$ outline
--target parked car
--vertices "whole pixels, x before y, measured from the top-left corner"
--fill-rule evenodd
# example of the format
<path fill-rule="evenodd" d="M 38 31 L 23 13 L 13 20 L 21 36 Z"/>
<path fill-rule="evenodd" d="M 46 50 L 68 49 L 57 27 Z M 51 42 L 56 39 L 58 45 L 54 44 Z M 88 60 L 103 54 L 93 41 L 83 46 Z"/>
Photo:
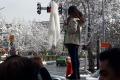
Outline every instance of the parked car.
<path fill-rule="evenodd" d="M 0 65 L 2 62 L 4 61 L 0 61 Z"/>
<path fill-rule="evenodd" d="M 8 57 L 6 56 L 10 56 L 7 54 L 5 54 L 1 56 L 1 61 L 3 61 Z"/>
<path fill-rule="evenodd" d="M 97 70 L 97 71 L 90 76 L 91 77 L 86 78 L 86 80 L 99 80 L 99 74 L 100 70 Z"/>
<path fill-rule="evenodd" d="M 56 60 L 56 66 L 66 66 L 66 56 L 58 56 Z"/>
<path fill-rule="evenodd" d="M 62 76 L 55 75 L 51 75 L 52 79 L 53 80 L 66 80 L 66 78 Z"/>
<path fill-rule="evenodd" d="M 95 73 L 91 74 L 81 74 L 80 77 L 81 75 L 81 80 L 99 80 L 99 71 L 98 69 Z"/>

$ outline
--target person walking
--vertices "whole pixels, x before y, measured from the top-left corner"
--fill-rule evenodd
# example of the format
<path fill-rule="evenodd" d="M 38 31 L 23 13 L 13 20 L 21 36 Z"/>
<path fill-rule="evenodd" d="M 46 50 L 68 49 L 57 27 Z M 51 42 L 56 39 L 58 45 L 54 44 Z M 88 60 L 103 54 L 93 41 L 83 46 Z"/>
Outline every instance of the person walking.
<path fill-rule="evenodd" d="M 69 78 L 73 72 L 72 67 L 71 59 L 72 58 L 68 57 L 66 59 L 66 66 L 67 64 L 66 71 L 66 78 Z"/>
<path fill-rule="evenodd" d="M 79 67 L 80 66 L 79 63 L 78 51 L 80 43 L 80 34 L 81 28 L 85 22 L 85 18 L 84 18 L 82 13 L 78 10 L 76 6 L 73 5 L 69 7 L 68 11 L 68 15 L 69 15 L 67 19 L 67 22 L 65 22 L 64 31 L 65 31 L 65 35 L 64 44 L 68 50 L 70 58 L 71 58 L 73 73 L 69 78 L 73 80 L 80 80 Z"/>

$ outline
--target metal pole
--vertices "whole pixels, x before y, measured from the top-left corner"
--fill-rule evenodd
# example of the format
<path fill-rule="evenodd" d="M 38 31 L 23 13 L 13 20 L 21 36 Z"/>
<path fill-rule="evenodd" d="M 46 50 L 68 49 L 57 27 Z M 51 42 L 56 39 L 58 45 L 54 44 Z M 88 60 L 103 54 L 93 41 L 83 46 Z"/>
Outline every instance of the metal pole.
<path fill-rule="evenodd" d="M 89 72 L 90 70 L 93 74 L 94 70 L 94 61 L 93 56 L 92 49 L 91 36 L 92 38 L 91 33 L 91 17 L 90 4 L 89 0 L 87 2 L 88 6 L 87 4 L 88 8 L 88 39 L 89 41 L 87 45 L 88 53 L 88 59 L 89 65 L 88 63 L 89 67 Z"/>
<path fill-rule="evenodd" d="M 84 70 L 87 71 L 87 66 L 88 60 L 87 56 L 89 56 L 87 54 L 89 53 L 85 51 L 84 53 L 85 55 L 85 66 Z"/>
<path fill-rule="evenodd" d="M 100 50 L 100 46 L 99 43 L 100 45 L 99 35 L 97 38 L 97 69 L 99 69 L 99 55 L 100 51 L 99 48 Z"/>
<path fill-rule="evenodd" d="M 104 0 L 102 0 L 102 27 L 103 39 L 104 43 L 105 41 L 105 23 L 104 10 Z"/>
<path fill-rule="evenodd" d="M 65 12 L 65 16 L 63 16 L 63 29 L 64 27 L 64 23 L 68 22 L 67 21 L 68 14 L 68 10 L 69 4 L 68 6 L 68 1 L 66 0 L 66 6 L 67 8 L 62 10 L 66 11 Z M 64 44 L 66 31 L 65 30 L 64 35 L 63 48 L 63 52 L 65 48 Z M 65 18 L 64 19 L 64 17 L 65 17 Z"/>

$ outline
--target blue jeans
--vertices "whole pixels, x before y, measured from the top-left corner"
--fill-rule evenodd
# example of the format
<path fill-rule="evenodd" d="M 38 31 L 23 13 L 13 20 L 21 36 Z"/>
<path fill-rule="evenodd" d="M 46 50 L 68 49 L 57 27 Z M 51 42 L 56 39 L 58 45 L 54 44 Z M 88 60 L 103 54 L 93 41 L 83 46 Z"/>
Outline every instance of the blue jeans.
<path fill-rule="evenodd" d="M 76 80 L 79 79 L 80 79 L 80 75 L 79 68 L 80 64 L 79 61 L 78 52 L 79 46 L 74 44 L 66 44 L 66 46 L 68 50 L 69 54 L 71 58 L 72 65 L 73 71 L 72 78 Z"/>

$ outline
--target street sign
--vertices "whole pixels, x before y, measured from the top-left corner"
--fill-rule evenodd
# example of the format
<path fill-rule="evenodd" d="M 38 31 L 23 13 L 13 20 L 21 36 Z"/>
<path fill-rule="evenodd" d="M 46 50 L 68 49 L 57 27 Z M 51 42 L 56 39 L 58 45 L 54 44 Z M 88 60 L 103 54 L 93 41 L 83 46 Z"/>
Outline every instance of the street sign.
<path fill-rule="evenodd" d="M 102 42 L 101 44 L 101 48 L 110 48 L 111 46 L 111 44 L 107 42 Z"/>

